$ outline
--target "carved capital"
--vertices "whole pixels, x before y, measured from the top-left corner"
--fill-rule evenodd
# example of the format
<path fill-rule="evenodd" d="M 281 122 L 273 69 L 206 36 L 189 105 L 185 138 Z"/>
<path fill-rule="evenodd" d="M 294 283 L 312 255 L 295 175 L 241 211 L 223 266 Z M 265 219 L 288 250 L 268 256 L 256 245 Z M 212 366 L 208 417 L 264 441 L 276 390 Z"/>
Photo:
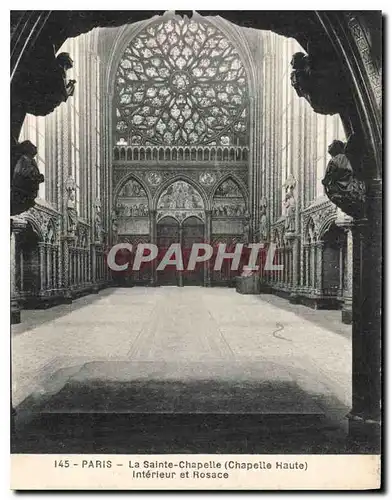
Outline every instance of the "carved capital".
<path fill-rule="evenodd" d="M 23 219 L 15 217 L 11 217 L 11 232 L 16 235 L 17 234 L 21 233 L 25 229 L 27 225 L 27 221 Z"/>

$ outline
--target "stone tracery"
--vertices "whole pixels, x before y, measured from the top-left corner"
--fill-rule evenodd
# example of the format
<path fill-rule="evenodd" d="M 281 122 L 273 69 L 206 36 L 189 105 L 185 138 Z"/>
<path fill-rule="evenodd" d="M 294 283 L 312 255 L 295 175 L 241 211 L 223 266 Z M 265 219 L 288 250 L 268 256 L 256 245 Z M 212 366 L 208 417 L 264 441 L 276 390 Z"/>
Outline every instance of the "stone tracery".
<path fill-rule="evenodd" d="M 180 145 L 199 144 L 246 145 L 247 117 L 247 88 L 246 73 L 238 53 L 228 40 L 215 26 L 203 19 L 174 18 L 166 20 L 160 20 L 151 24 L 132 40 L 126 49 L 117 71 L 115 104 L 116 110 L 116 142 L 126 137 L 132 145 Z"/>

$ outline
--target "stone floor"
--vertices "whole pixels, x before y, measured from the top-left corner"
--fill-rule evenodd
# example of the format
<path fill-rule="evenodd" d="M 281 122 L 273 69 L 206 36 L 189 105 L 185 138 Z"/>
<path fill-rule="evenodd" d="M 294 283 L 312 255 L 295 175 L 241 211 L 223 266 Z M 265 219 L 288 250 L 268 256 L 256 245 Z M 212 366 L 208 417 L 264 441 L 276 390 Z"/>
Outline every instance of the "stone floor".
<path fill-rule="evenodd" d="M 22 311 L 22 324 L 12 326 L 12 381 L 13 403 L 18 415 L 35 415 L 25 426 L 21 424 L 14 440 L 14 451 L 29 452 L 57 450 L 59 444 L 68 451 L 77 453 L 84 449 L 100 452 L 131 452 L 121 432 L 114 440 L 108 423 L 112 417 L 118 420 L 116 428 L 133 429 L 132 450 L 139 453 L 163 448 L 168 436 L 154 444 L 144 438 L 149 433 L 170 434 L 170 421 L 177 430 L 182 422 L 189 429 L 182 438 L 171 439 L 170 451 L 183 452 L 192 448 L 197 453 L 211 447 L 218 452 L 255 452 L 254 429 L 261 433 L 256 441 L 262 450 L 284 451 L 289 448 L 292 452 L 321 450 L 335 452 L 344 449 L 345 414 L 349 408 L 351 395 L 351 327 L 341 324 L 338 311 L 313 311 L 271 295 L 239 295 L 232 288 L 163 287 L 159 288 L 122 288 L 109 289 L 45 311 Z M 91 432 L 92 420 L 100 428 L 87 443 L 77 433 Z M 238 435 L 233 430 L 235 416 L 248 424 Z M 294 426 L 297 437 L 294 448 L 289 444 Z"/>

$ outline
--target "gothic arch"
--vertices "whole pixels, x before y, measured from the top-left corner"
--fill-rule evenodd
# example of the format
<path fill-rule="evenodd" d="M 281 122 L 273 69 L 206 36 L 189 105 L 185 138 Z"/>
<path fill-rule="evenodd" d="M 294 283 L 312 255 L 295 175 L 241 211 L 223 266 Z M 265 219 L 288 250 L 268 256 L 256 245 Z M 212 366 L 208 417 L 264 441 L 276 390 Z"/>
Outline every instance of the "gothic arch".
<path fill-rule="evenodd" d="M 369 53 L 369 42 L 363 32 L 362 19 L 356 19 L 355 13 L 346 13 L 345 19 L 339 18 L 337 13 L 325 11 L 308 12 L 309 22 L 302 25 L 300 18 L 294 18 L 287 27 L 276 13 L 267 14 L 261 19 L 248 20 L 245 15 L 234 18 L 229 11 L 202 11 L 202 15 L 222 16 L 240 26 L 246 26 L 261 30 L 270 30 L 282 35 L 295 38 L 305 48 L 309 39 L 326 37 L 348 77 L 355 103 L 355 116 L 341 117 L 348 132 L 361 132 L 369 149 L 370 159 L 366 171 L 368 179 L 381 177 L 382 169 L 382 133 L 381 106 L 375 97 L 375 87 L 380 86 L 373 77 L 374 69 L 370 57 L 365 57 L 366 49 Z M 60 11 L 23 11 L 14 14 L 11 42 L 12 46 L 11 59 L 11 81 L 16 79 L 19 67 L 25 63 L 25 54 L 31 54 L 41 34 L 48 28 L 56 51 L 66 39 L 89 31 L 95 26 L 119 26 L 129 24 L 122 29 L 122 36 L 131 26 L 135 30 L 140 29 L 152 19 L 140 21 L 146 15 L 143 11 L 140 15 L 121 13 L 121 19 L 113 13 L 113 20 L 95 14 L 89 15 L 83 21 L 77 11 L 65 17 Z M 21 124 L 14 123 L 14 136 L 18 138 Z M 110 52 L 117 54 L 117 49 Z"/>
<path fill-rule="evenodd" d="M 114 204 L 115 203 L 121 190 L 129 181 L 133 179 L 135 182 L 139 183 L 144 190 L 146 194 L 148 201 L 150 209 L 153 205 L 152 201 L 152 197 L 149 189 L 148 186 L 143 179 L 133 173 L 132 173 L 125 175 L 119 182 L 116 186 L 113 195 Z"/>
<path fill-rule="evenodd" d="M 239 188 L 244 200 L 246 210 L 249 210 L 249 194 L 247 189 L 245 185 L 241 179 L 233 173 L 230 172 L 224 175 L 217 180 L 213 186 L 211 192 L 209 201 L 211 207 L 212 207 L 215 194 L 220 185 L 228 180 L 232 180 Z"/>
<path fill-rule="evenodd" d="M 327 215 L 320 221 L 319 226 L 318 232 L 319 236 L 319 239 L 323 239 L 324 235 L 328 232 L 332 225 L 333 224 L 335 223 L 336 219 L 336 215 L 335 211 L 332 213 L 327 213 Z"/>
<path fill-rule="evenodd" d="M 178 16 L 169 13 L 138 24 L 136 28 L 132 25 L 121 31 L 115 43 L 115 52 L 108 62 L 106 81 L 111 109 L 112 121 L 110 142 L 124 136 L 128 136 L 127 140 L 136 145 L 194 146 L 218 144 L 248 144 L 250 135 L 249 126 L 253 110 L 249 96 L 255 93 L 255 66 L 247 41 L 237 27 L 222 19 L 209 18 L 195 14 L 185 21 Z M 167 57 L 160 44 L 153 41 L 153 33 L 169 40 L 171 35 L 185 38 L 185 48 L 179 49 L 174 44 L 170 50 L 177 50 L 180 56 L 175 61 Z M 205 45 L 204 51 L 209 51 L 200 58 L 200 64 L 195 67 L 186 65 L 191 62 L 202 48 L 195 38 L 192 42 L 186 38 L 191 35 L 192 24 L 201 30 L 200 35 L 212 42 L 221 40 L 218 45 Z M 190 102 L 185 105 L 184 115 L 181 109 L 184 89 L 187 85 L 192 87 Z M 197 151 L 189 149 L 189 159 L 197 160 Z M 195 51 L 188 61 L 186 51 Z M 171 34 L 165 31 L 171 21 Z M 170 102 L 170 110 L 165 109 Z M 165 65 L 159 65 L 164 59 Z M 181 60 L 184 65 L 178 67 Z M 215 77 L 218 71 L 219 78 Z"/>
<path fill-rule="evenodd" d="M 28 211 L 24 213 L 23 214 L 22 218 L 28 223 L 29 223 L 31 227 L 34 232 L 38 237 L 39 241 L 44 242 L 44 235 L 42 230 L 43 228 L 42 221 L 40 221 L 29 211 Z"/>
<path fill-rule="evenodd" d="M 210 210 L 210 206 L 208 198 L 204 190 L 199 183 L 198 183 L 189 176 L 187 175 L 180 174 L 169 178 L 161 184 L 159 188 L 154 195 L 152 201 L 152 207 L 156 211 L 158 202 L 161 196 L 168 187 L 178 181 L 183 181 L 192 186 L 200 195 L 203 201 L 204 205 L 204 210 Z"/>
<path fill-rule="evenodd" d="M 199 215 L 195 214 L 191 214 L 184 218 L 184 220 L 180 223 L 183 224 L 190 218 L 195 218 L 199 220 L 204 224 L 205 224 L 205 222 Z"/>
<path fill-rule="evenodd" d="M 107 74 L 104 87 L 107 93 L 112 96 L 114 92 L 114 87 L 115 75 L 119 64 L 129 42 L 151 24 L 155 23 L 160 18 L 164 18 L 164 15 L 156 15 L 144 21 L 125 25 L 120 31 L 113 44 L 111 51 L 112 56 L 107 64 Z M 244 65 L 248 80 L 249 91 L 254 93 L 255 85 L 255 64 L 247 41 L 242 34 L 238 32 L 238 26 L 231 23 L 223 18 L 208 16 L 202 16 L 196 12 L 194 18 L 205 18 L 218 29 L 232 42 L 240 57 Z M 167 17 L 170 17 L 170 12 Z"/>
<path fill-rule="evenodd" d="M 318 232 L 316 224 L 313 217 L 311 216 L 310 216 L 305 225 L 304 230 L 305 239 L 303 240 L 308 243 L 315 242 L 318 238 Z"/>

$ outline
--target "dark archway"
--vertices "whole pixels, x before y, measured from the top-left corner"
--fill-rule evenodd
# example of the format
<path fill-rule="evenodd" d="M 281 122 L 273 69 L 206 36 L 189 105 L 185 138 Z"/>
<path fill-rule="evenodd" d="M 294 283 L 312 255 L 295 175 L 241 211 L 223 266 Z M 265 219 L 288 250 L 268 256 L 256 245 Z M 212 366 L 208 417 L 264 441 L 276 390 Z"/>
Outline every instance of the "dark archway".
<path fill-rule="evenodd" d="M 180 225 L 177 219 L 169 216 L 165 216 L 157 222 L 157 244 L 159 251 L 159 260 L 160 262 L 169 248 L 174 243 L 180 243 Z M 168 265 L 162 270 L 157 270 L 157 281 L 158 285 L 172 286 L 176 286 L 180 284 L 180 278 L 179 273 L 174 265 Z"/>
<path fill-rule="evenodd" d="M 191 216 L 184 220 L 182 224 L 181 239 L 181 246 L 183 254 L 184 264 L 185 271 L 184 269 L 182 281 L 184 286 L 199 286 L 205 284 L 205 273 L 206 267 L 204 263 L 196 263 L 194 270 L 187 271 L 188 264 L 193 243 L 205 243 L 205 224 L 199 217 Z"/>
<path fill-rule="evenodd" d="M 335 96 L 342 95 L 342 101 L 330 107 L 327 101 L 325 110 L 326 114 L 340 113 L 347 135 L 354 135 L 356 140 L 349 156 L 355 175 L 366 183 L 366 193 L 362 213 L 353 223 L 353 277 L 353 404 L 351 426 L 353 433 L 359 426 L 365 434 L 374 432 L 380 418 L 380 357 L 382 253 L 381 249 L 382 215 L 382 129 L 380 96 L 381 76 L 377 71 L 381 63 L 381 25 L 380 14 L 376 12 L 362 13 L 323 11 L 290 12 L 278 11 L 259 12 L 243 11 L 201 11 L 200 15 L 219 15 L 237 24 L 258 29 L 267 29 L 286 36 L 296 38 L 311 58 L 324 88 L 332 88 Z M 16 145 L 28 103 L 46 104 L 48 94 L 55 92 L 57 85 L 53 76 L 55 58 L 52 46 L 57 50 L 66 39 L 88 31 L 97 26 L 117 26 L 141 20 L 164 12 L 136 11 L 18 11 L 11 15 L 12 38 L 11 42 L 12 126 L 11 144 Z M 29 89 L 30 103 L 24 94 L 24 82 L 31 81 L 31 74 L 41 86 Z"/>

